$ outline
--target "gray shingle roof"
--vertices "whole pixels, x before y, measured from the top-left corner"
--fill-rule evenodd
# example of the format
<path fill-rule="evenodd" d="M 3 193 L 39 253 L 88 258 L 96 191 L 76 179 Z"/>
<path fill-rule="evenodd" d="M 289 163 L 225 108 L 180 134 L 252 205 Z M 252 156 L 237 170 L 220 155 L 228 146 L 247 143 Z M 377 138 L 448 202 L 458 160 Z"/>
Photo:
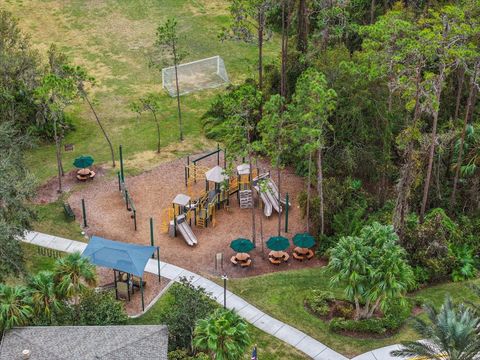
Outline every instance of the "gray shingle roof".
<path fill-rule="evenodd" d="M 140 325 L 136 326 L 71 326 L 31 327 L 15 328 L 5 332 L 0 348 L 0 360 L 23 360 L 22 351 L 28 349 L 31 353 L 30 360 L 121 360 L 126 359 L 141 360 L 167 360 L 168 336 L 167 327 L 162 325 Z"/>

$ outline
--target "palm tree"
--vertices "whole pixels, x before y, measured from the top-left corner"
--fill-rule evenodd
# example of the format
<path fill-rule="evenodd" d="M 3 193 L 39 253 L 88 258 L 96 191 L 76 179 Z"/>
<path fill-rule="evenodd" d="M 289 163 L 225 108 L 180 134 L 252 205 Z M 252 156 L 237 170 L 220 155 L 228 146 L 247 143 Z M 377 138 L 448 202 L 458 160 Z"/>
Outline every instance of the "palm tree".
<path fill-rule="evenodd" d="M 52 314 L 58 311 L 61 307 L 61 302 L 57 293 L 57 288 L 54 279 L 54 274 L 49 271 L 42 271 L 29 279 L 28 288 L 35 314 L 47 320 L 48 324 L 51 322 Z"/>
<path fill-rule="evenodd" d="M 16 326 L 26 325 L 29 321 L 33 312 L 27 290 L 24 286 L 11 286 L 0 284 L 0 329 L 9 329 Z"/>
<path fill-rule="evenodd" d="M 475 316 L 473 312 L 462 304 L 458 306 L 454 306 L 450 297 L 447 297 L 439 312 L 431 306 L 423 306 L 428 317 L 428 322 L 415 317 L 414 329 L 425 339 L 424 341 L 406 342 L 402 343 L 403 348 L 391 352 L 392 356 L 405 357 L 417 356 L 435 360 L 469 360 L 473 359 L 480 354 L 480 338 L 477 330 L 480 324 L 480 319 Z"/>
<path fill-rule="evenodd" d="M 55 281 L 58 285 L 59 289 L 61 295 L 69 299 L 73 299 L 73 304 L 78 305 L 79 296 L 86 288 L 85 284 L 94 286 L 96 283 L 96 275 L 95 266 L 91 264 L 87 258 L 82 257 L 79 252 L 75 252 L 57 260 L 55 266 L 54 275 Z"/>
<path fill-rule="evenodd" d="M 246 322 L 232 311 L 223 309 L 217 309 L 209 318 L 198 321 L 195 330 L 194 344 L 197 349 L 209 352 L 214 360 L 235 360 L 242 359 L 250 343 L 250 337 L 248 333 Z"/>

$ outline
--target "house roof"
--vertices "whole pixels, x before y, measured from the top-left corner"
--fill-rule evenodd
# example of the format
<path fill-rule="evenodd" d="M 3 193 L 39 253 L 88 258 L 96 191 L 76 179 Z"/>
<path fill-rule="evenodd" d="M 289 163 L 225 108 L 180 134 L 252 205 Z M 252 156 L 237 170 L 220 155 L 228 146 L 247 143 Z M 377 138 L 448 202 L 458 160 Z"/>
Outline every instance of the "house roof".
<path fill-rule="evenodd" d="M 93 236 L 81 256 L 87 257 L 93 264 L 109 268 L 126 272 L 137 276 L 142 277 L 144 272 L 145 267 L 148 261 L 157 248 L 153 246 L 146 246 L 121 242 L 110 240 L 95 236 Z"/>
<path fill-rule="evenodd" d="M 23 360 L 22 351 L 30 350 L 30 360 L 62 360 L 66 359 L 73 360 L 141 360 L 151 360 L 155 359 L 167 360 L 168 340 L 168 328 L 163 325 L 141 325 L 137 326 L 35 326 L 19 328 L 14 328 L 5 332 L 0 347 L 0 360 Z"/>

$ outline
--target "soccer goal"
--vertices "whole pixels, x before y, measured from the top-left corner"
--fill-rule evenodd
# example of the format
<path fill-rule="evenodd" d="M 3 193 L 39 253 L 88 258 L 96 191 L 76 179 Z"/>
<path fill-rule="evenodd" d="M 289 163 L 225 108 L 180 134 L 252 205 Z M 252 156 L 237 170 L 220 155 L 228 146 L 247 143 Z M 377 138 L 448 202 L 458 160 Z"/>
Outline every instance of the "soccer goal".
<path fill-rule="evenodd" d="M 180 96 L 191 92 L 209 88 L 214 88 L 220 86 L 229 82 L 228 76 L 223 59 L 219 56 L 215 56 L 208 58 L 182 64 L 177 65 L 179 89 Z M 162 69 L 162 85 L 172 97 L 176 96 L 175 66 L 172 66 Z"/>

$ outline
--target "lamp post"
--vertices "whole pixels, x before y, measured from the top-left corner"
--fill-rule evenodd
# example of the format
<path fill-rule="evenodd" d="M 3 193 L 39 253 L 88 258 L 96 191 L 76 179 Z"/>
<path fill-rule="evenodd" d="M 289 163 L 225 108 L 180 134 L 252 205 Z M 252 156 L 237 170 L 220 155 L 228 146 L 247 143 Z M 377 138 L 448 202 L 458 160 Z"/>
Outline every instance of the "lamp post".
<path fill-rule="evenodd" d="M 226 297 L 227 283 L 228 277 L 226 273 L 220 278 L 223 280 L 224 294 L 224 309 L 226 309 Z"/>

